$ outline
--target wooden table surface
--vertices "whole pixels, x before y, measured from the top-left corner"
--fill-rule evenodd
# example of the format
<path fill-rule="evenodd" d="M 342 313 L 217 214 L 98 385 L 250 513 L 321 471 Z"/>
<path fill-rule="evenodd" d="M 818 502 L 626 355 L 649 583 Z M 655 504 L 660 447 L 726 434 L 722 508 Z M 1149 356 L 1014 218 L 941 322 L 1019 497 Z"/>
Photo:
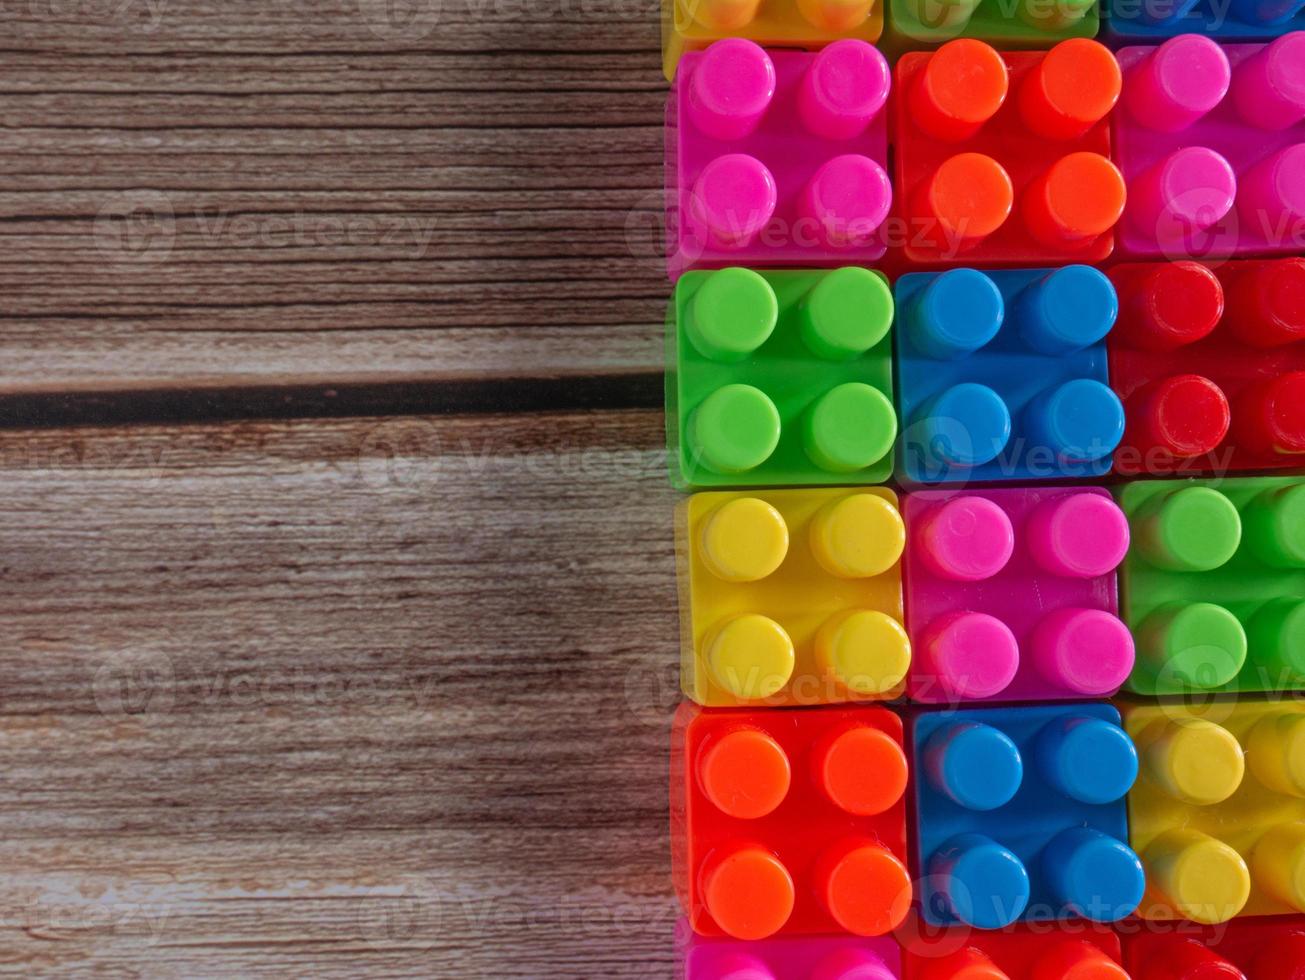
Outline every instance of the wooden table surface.
<path fill-rule="evenodd" d="M 667 729 L 678 698 L 672 512 L 660 413 L 661 328 L 668 288 L 658 256 L 662 100 L 656 0 L 0 0 L 0 604 L 0 864 L 0 971 L 30 976 L 671 976 L 674 962 L 667 837 Z"/>

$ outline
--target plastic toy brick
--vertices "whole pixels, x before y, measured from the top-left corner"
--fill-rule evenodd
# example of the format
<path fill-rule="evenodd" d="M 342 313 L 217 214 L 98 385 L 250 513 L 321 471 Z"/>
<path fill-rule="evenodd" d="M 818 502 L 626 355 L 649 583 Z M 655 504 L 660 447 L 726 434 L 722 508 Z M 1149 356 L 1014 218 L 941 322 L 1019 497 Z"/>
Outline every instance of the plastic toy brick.
<path fill-rule="evenodd" d="M 1114 116 L 1115 157 L 1128 181 L 1130 200 L 1118 233 L 1122 254 L 1182 258 L 1300 252 L 1305 246 L 1305 50 L 1305 33 L 1296 32 L 1268 44 L 1220 45 L 1205 37 L 1184 34 L 1156 47 L 1126 47 L 1117 52 L 1125 80 L 1120 110 Z"/>
<path fill-rule="evenodd" d="M 882 483 L 890 476 L 897 422 L 892 403 L 890 330 L 893 314 L 892 294 L 881 276 L 865 269 L 850 267 L 830 272 L 806 271 L 754 272 L 740 268 L 686 274 L 678 283 L 674 302 L 676 363 L 667 378 L 667 422 L 674 481 L 687 487 Z"/>
<path fill-rule="evenodd" d="M 686 50 L 698 50 L 724 38 L 741 37 L 767 47 L 794 47 L 816 49 L 841 39 L 856 39 L 866 42 L 878 41 L 884 24 L 882 3 L 875 0 L 662 0 L 664 70 L 668 79 L 674 79 L 677 65 Z"/>
<path fill-rule="evenodd" d="M 877 488 L 770 491 L 696 494 L 678 511 L 682 574 L 682 681 L 686 696 L 708 706 L 834 703 L 897 697 L 910 662 L 910 645 L 903 627 L 900 561 L 906 535 L 894 493 Z"/>
<path fill-rule="evenodd" d="M 1134 980 L 1305 980 L 1305 918 L 1295 916 L 1253 920 L 1241 919 L 1223 925 L 1195 928 L 1189 923 L 1177 923 L 1169 930 L 1159 931 L 1155 924 L 1129 934 L 1124 941 L 1125 963 Z"/>
<path fill-rule="evenodd" d="M 1103 274 L 1085 266 L 981 273 L 967 268 L 902 276 L 895 287 L 899 317 L 897 360 L 902 428 L 897 461 L 898 478 L 911 483 L 977 482 L 1092 477 L 1106 473 L 1124 428 L 1123 407 L 1108 386 L 1106 335 L 1115 323 L 1118 307 L 1114 288 Z"/>
<path fill-rule="evenodd" d="M 1096 0 L 1020 0 L 1016 3 L 1002 3 L 997 0 L 900 0 L 889 4 L 885 26 L 891 45 L 896 47 L 934 45 L 956 38 L 974 38 L 993 44 L 1017 48 L 1045 48 L 1056 42 L 1072 38 L 1094 38 L 1100 27 L 1100 10 Z"/>
<path fill-rule="evenodd" d="M 1103 261 L 1114 250 L 1113 230 L 1126 202 L 1123 178 L 1110 160 L 1110 136 L 1106 120 L 1120 93 L 1120 70 L 1109 50 L 1091 40 L 1064 41 L 1047 52 L 1000 53 L 979 40 L 963 39 L 946 43 L 937 52 L 904 54 L 896 66 L 895 159 L 905 261 L 920 264 L 1046 264 Z"/>
<path fill-rule="evenodd" d="M 881 258 L 886 250 L 880 228 L 891 207 L 892 189 L 886 170 L 886 105 L 892 77 L 885 58 L 872 46 L 859 40 L 839 41 L 817 53 L 766 50 L 747 40 L 729 39 L 684 56 L 669 103 L 666 136 L 669 268 L 672 279 L 685 269 L 745 265 L 759 267 L 864 265 Z"/>
<path fill-rule="evenodd" d="M 1211 701 L 1200 707 L 1177 704 L 1124 706 L 1126 729 L 1135 740 L 1142 760 L 1141 774 L 1128 800 L 1132 841 L 1147 870 L 1148 890 L 1138 914 L 1147 920 L 1180 918 L 1213 925 L 1239 916 L 1278 915 L 1305 912 L 1305 705 L 1297 701 Z"/>
<path fill-rule="evenodd" d="M 912 887 L 905 863 L 905 793 L 907 774 L 900 719 L 884 708 L 866 707 L 779 711 L 709 711 L 685 703 L 677 712 L 672 737 L 672 827 L 673 873 L 680 898 L 696 933 L 757 941 L 777 934 L 800 935 L 839 933 L 882 937 L 901 923 L 910 907 Z"/>
<path fill-rule="evenodd" d="M 1158 475 L 1242 472 L 1305 466 L 1305 259 L 1232 261 L 1210 268 L 1191 262 L 1116 265 L 1109 273 L 1120 294 L 1121 318 L 1109 341 L 1111 385 L 1126 405 L 1127 429 L 1115 462 L 1118 473 Z"/>
<path fill-rule="evenodd" d="M 1305 27 L 1305 0 L 1169 0 L 1108 0 L 1105 32 L 1112 40 L 1137 43 L 1159 43 L 1170 37 L 1185 34 L 1200 34 L 1219 41 L 1265 42 Z"/>
<path fill-rule="evenodd" d="M 1137 693 L 1151 695 L 1189 692 L 1275 692 L 1305 690 L 1305 477 L 1198 481 L 1158 481 L 1133 483 L 1120 488 L 1119 499 L 1131 522 L 1133 545 L 1121 571 L 1123 615 L 1136 636 L 1137 665 L 1126 687 Z"/>
<path fill-rule="evenodd" d="M 1120 939 L 1107 926 L 1076 922 L 1072 928 L 1044 926 L 1014 926 L 1000 932 L 987 932 L 956 928 L 904 940 L 903 980 L 1130 980 L 1122 965 Z"/>
<path fill-rule="evenodd" d="M 914 700 L 932 703 L 978 700 L 1043 701 L 1114 695 L 1129 675 L 1135 662 L 1132 636 L 1119 618 L 1115 570 L 1129 548 L 1128 520 L 1105 490 L 1086 488 L 924 492 L 908 495 L 904 508 L 910 539 L 904 562 L 906 604 L 914 659 L 908 678 L 908 692 Z"/>
<path fill-rule="evenodd" d="M 710 939 L 696 936 L 687 922 L 682 920 L 677 929 L 682 980 L 899 980 L 901 955 L 897 942 L 893 938 L 835 937 L 795 937 L 746 942 L 729 939 Z"/>
<path fill-rule="evenodd" d="M 1137 759 L 1133 743 L 1119 726 L 1119 713 L 1108 705 L 1091 703 L 1067 706 L 988 709 L 920 714 L 912 724 L 916 865 L 924 921 L 938 925 L 965 924 L 982 929 L 999 929 L 1016 922 L 1084 917 L 1106 923 L 1132 914 L 1143 894 L 1143 867 L 1125 842 L 1127 833 L 1124 797 L 1136 777 Z"/>

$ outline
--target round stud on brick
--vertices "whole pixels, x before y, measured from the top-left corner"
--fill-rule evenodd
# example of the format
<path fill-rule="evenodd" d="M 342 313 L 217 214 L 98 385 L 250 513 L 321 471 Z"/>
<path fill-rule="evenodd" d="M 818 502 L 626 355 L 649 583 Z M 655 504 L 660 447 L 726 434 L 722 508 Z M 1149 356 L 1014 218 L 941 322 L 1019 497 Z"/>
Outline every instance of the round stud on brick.
<path fill-rule="evenodd" d="M 1145 454 L 1156 452 L 1178 459 L 1189 459 L 1212 453 L 1227 436 L 1231 423 L 1231 409 L 1225 394 L 1213 381 L 1194 373 L 1170 377 L 1143 387 L 1130 400 L 1130 420 L 1131 440 L 1135 448 Z"/>
<path fill-rule="evenodd" d="M 1305 911 L 1305 823 L 1295 822 L 1270 827 L 1257 841 L 1251 855 L 1250 868 L 1256 886 L 1271 898 L 1300 912 Z"/>
<path fill-rule="evenodd" d="M 709 30 L 721 32 L 740 30 L 750 24 L 755 19 L 761 0 L 691 0 L 689 7 L 690 13 L 696 22 Z"/>
<path fill-rule="evenodd" d="M 809 980 L 898 980 L 898 976 L 879 955 L 867 949 L 842 947 L 816 962 L 809 975 Z M 746 980 L 746 978 L 736 978 L 732 976 L 721 980 Z"/>
<path fill-rule="evenodd" d="M 868 20 L 877 0 L 797 0 L 797 8 L 807 22 L 820 30 L 833 33 L 846 33 L 857 29 Z"/>
<path fill-rule="evenodd" d="M 1271 938 L 1266 947 L 1262 949 L 1256 957 L 1250 969 L 1250 975 L 1257 980 L 1302 980 L 1302 964 L 1305 964 L 1305 933 L 1297 931 L 1283 936 Z"/>
<path fill-rule="evenodd" d="M 1267 130 L 1285 130 L 1305 120 L 1305 34 L 1298 31 L 1279 37 L 1239 64 L 1233 73 L 1231 90 L 1234 103 L 1241 118 L 1252 125 Z"/>
<path fill-rule="evenodd" d="M 1139 766 L 1137 751 L 1130 737 L 1117 725 L 1103 719 L 1085 715 L 1070 715 L 1051 722 L 1037 735 L 1034 756 L 1040 774 L 1062 795 L 1088 805 L 1101 805 L 1121 800 L 1132 787 L 1137 777 Z"/>
<path fill-rule="evenodd" d="M 1218 44 L 1203 35 L 1185 34 L 1168 40 L 1132 67 L 1123 78 L 1123 103 L 1134 119 L 1144 127 L 1160 132 L 1177 133 L 1196 123 L 1219 104 L 1227 94 L 1231 81 L 1231 68 L 1226 54 Z"/>
<path fill-rule="evenodd" d="M 1024 411 L 1024 428 L 1031 446 L 1049 448 L 1061 464 L 1086 464 L 1109 457 L 1121 442 L 1125 429 L 1125 415 L 1123 406 L 1118 397 L 1109 387 L 1093 379 L 1079 378 L 1045 391 L 1031 401 Z M 1055 476 L 1055 472 L 1047 472 L 1045 476 Z"/>
<path fill-rule="evenodd" d="M 812 778 L 828 799 L 843 811 L 858 816 L 872 816 L 884 813 L 899 803 L 906 789 L 908 777 L 907 761 L 902 747 L 887 733 L 866 725 L 856 725 L 832 733 L 820 741 L 813 754 Z"/>
<path fill-rule="evenodd" d="M 911 341 L 920 352 L 932 358 L 946 360 L 962 358 L 984 347 L 995 338 L 1001 327 L 1005 316 L 1004 300 L 994 281 L 982 272 L 970 269 L 955 269 L 942 273 L 921 290 L 907 310 L 906 327 Z"/>
<path fill-rule="evenodd" d="M 724 853 L 711 855 L 703 866 L 700 880 L 704 906 L 718 927 L 731 938 L 742 940 L 759 940 L 769 937 L 781 929 L 792 913 L 795 897 L 793 880 L 784 864 L 773 854 L 757 846 L 742 846 Z"/>
<path fill-rule="evenodd" d="M 804 188 L 797 204 L 799 220 L 810 227 L 795 229 L 802 240 L 812 237 L 833 248 L 865 246 L 873 242 L 891 207 L 892 199 L 891 182 L 883 167 L 868 157 L 856 153 L 836 157 L 822 165 Z"/>
<path fill-rule="evenodd" d="M 918 980 L 1011 980 L 1010 976 L 999 968 L 986 953 L 972 946 L 967 946 L 945 957 L 924 959 L 919 965 Z"/>
<path fill-rule="evenodd" d="M 983 812 L 995 810 L 1007 804 L 1015 797 L 1023 780 L 1023 762 L 1018 747 L 1006 734 L 989 725 L 972 722 L 955 722 L 937 729 L 927 740 L 922 756 L 924 772 L 932 786 L 966 809 Z"/>
<path fill-rule="evenodd" d="M 905 546 L 905 529 L 900 512 L 891 502 L 874 493 L 862 492 L 851 494 L 825 505 L 812 520 L 809 541 L 814 557 L 825 571 L 840 578 L 854 579 L 867 578 L 882 574 L 892 568 L 900 558 Z"/>
<path fill-rule="evenodd" d="M 1134 542 L 1141 555 L 1152 565 L 1172 571 L 1197 572 L 1211 571 L 1225 565 L 1241 546 L 1243 521 L 1236 507 L 1225 495 L 1209 487 L 1190 486 L 1158 494 L 1146 502 L 1139 510 L 1134 521 Z"/>
<path fill-rule="evenodd" d="M 1164 832 L 1146 848 L 1143 858 L 1152 885 L 1183 917 L 1202 924 L 1216 924 L 1225 922 L 1239 914 L 1249 898 L 1251 883 L 1250 872 L 1240 855 L 1225 843 L 1195 830 L 1179 829 Z"/>
<path fill-rule="evenodd" d="M 688 305 L 685 332 L 693 347 L 706 358 L 723 363 L 739 362 L 754 352 L 771 337 L 778 319 L 778 303 L 772 287 L 762 276 L 752 270 L 741 268 L 729 268 L 708 274 Z"/>
<path fill-rule="evenodd" d="M 911 202 L 912 231 L 941 249 L 957 253 L 974 246 L 1000 229 L 1010 216 L 1014 201 L 1013 185 L 1007 172 L 995 159 L 979 153 L 965 152 L 956 155 L 943 162 L 916 190 Z"/>
<path fill-rule="evenodd" d="M 937 692 L 949 698 L 975 700 L 997 696 L 1008 687 L 1017 673 L 1020 660 L 1018 642 L 1007 625 L 993 616 L 976 612 L 955 612 L 938 617 L 925 628 L 917 655 L 921 666 L 916 673 L 917 681 L 928 683 Z"/>
<path fill-rule="evenodd" d="M 852 839 L 831 845 L 817 860 L 812 872 L 813 882 L 817 898 L 842 929 L 855 935 L 871 937 L 885 935 L 901 924 L 909 910 L 912 894 L 910 874 L 900 860 L 886 848 L 871 840 Z"/>
<path fill-rule="evenodd" d="M 1009 441 L 1011 433 L 1011 417 L 1005 401 L 992 389 L 978 383 L 962 383 L 947 389 L 924 404 L 920 409 L 912 427 L 911 439 L 916 451 L 928 459 L 952 467 L 975 467 L 991 462 L 999 456 Z"/>
<path fill-rule="evenodd" d="M 1251 384 L 1238 398 L 1233 410 L 1233 433 L 1238 446 L 1262 454 L 1284 456 L 1305 454 L 1305 370 L 1292 372 Z"/>
<path fill-rule="evenodd" d="M 1232 682 L 1245 664 L 1248 651 L 1248 639 L 1242 624 L 1233 613 L 1221 606 L 1209 603 L 1171 603 L 1155 609 L 1142 622 L 1136 636 L 1137 657 L 1154 677 L 1199 690 L 1210 690 Z"/>
<path fill-rule="evenodd" d="M 1282 684 L 1298 689 L 1305 681 L 1305 600 L 1297 597 L 1283 597 L 1271 601 L 1255 612 L 1247 624 L 1248 648 L 1257 665 Z"/>
<path fill-rule="evenodd" d="M 1132 914 L 1141 902 L 1145 888 L 1145 874 L 1140 860 L 1134 851 L 1123 842 L 1096 830 L 1084 827 L 1074 827 L 1061 832 L 1050 841 L 1040 856 L 1041 864 L 1048 886 L 1062 909 L 1074 915 L 1100 922 L 1115 922 Z"/>
<path fill-rule="evenodd" d="M 1091 697 L 1109 696 L 1116 692 L 1132 673 L 1136 657 L 1134 641 L 1131 632 L 1117 616 L 1103 610 L 1082 608 L 1067 608 L 1050 612 L 1038 622 L 1030 639 L 1032 663 L 1043 678 L 1080 696 Z"/>
<path fill-rule="evenodd" d="M 932 573 L 950 581 L 975 582 L 994 577 L 1006 567 L 1014 551 L 1014 531 L 1009 517 L 1001 507 L 986 498 L 971 496 L 958 496 L 932 507 L 921 516 L 915 535 L 915 552 Z"/>
<path fill-rule="evenodd" d="M 1245 775 L 1245 755 L 1239 742 L 1227 729 L 1203 719 L 1175 718 L 1156 722 L 1140 734 L 1138 741 L 1141 757 L 1146 770 L 1161 790 L 1177 800 L 1192 806 L 1211 806 L 1227 801 L 1240 787 Z"/>
<path fill-rule="evenodd" d="M 708 137 L 724 141 L 739 140 L 754 132 L 770 108 L 776 92 L 777 76 L 771 57 L 758 45 L 742 38 L 730 38 L 713 43 L 697 62 L 688 81 L 687 113 L 691 124 Z"/>
<path fill-rule="evenodd" d="M 768 396 L 757 388 L 740 384 L 724 386 L 711 394 L 692 412 L 687 429 L 687 448 L 691 456 L 709 470 L 721 474 L 740 474 L 756 468 L 769 459 L 778 444 L 781 426 L 778 410 Z"/>
<path fill-rule="evenodd" d="M 1015 300 L 1013 311 L 1021 337 L 1030 346 L 1043 354 L 1058 355 L 1084 349 L 1103 340 L 1115 325 L 1119 311 L 1118 297 L 1113 283 L 1100 271 L 1086 265 L 1070 265 L 1054 270 L 1023 289 Z"/>
<path fill-rule="evenodd" d="M 1157 352 L 1173 351 L 1202 339 L 1212 332 L 1224 317 L 1225 297 L 1222 284 L 1211 270 L 1195 262 L 1181 261 L 1155 265 L 1125 298 L 1127 315 L 1121 319 L 1112 336 L 1131 347 Z"/>
<path fill-rule="evenodd" d="M 891 74 L 886 58 L 872 45 L 861 40 L 845 39 L 830 45 L 814 56 L 799 88 L 798 107 L 804 125 L 811 133 L 832 141 L 850 140 L 863 133 L 884 107 L 891 87 Z"/>
<path fill-rule="evenodd" d="M 1253 776 L 1263 786 L 1274 792 L 1305 800 L 1305 715 L 1292 711 L 1282 711 L 1264 717 L 1253 727 L 1247 739 L 1247 760 Z"/>
<path fill-rule="evenodd" d="M 1288 570 L 1305 568 L 1305 485 L 1297 484 L 1264 491 L 1247 507 L 1246 520 L 1247 543 L 1259 560 L 1278 568 Z"/>
<path fill-rule="evenodd" d="M 706 241 L 723 248 L 741 248 L 752 242 L 771 221 L 778 199 L 778 192 L 773 175 L 762 162 L 746 154 L 729 154 L 717 158 L 705 166 L 692 190 L 689 210 L 695 232 Z"/>
<path fill-rule="evenodd" d="M 1000 929 L 1012 924 L 1022 916 L 1030 898 L 1030 882 L 1027 869 L 1013 852 L 989 838 L 978 834 L 962 834 L 949 840 L 928 860 L 928 873 L 936 882 L 937 895 L 947 912 L 962 923 L 981 929 Z"/>
<path fill-rule="evenodd" d="M 1265 233 L 1272 229 L 1292 226 L 1305 220 L 1305 143 L 1299 143 L 1272 154 L 1250 168 L 1241 179 L 1236 201 L 1242 224 L 1246 228 Z"/>
<path fill-rule="evenodd" d="M 816 400 L 803 417 L 803 444 L 808 458 L 817 466 L 830 473 L 846 474 L 859 472 L 884 459 L 891 451 L 897 435 L 897 417 L 891 401 L 877 388 L 858 382 L 850 382 L 835 387 Z"/>
<path fill-rule="evenodd" d="M 1156 955 L 1139 964 L 1133 975 L 1133 980 L 1247 980 L 1247 976 L 1241 970 L 1196 939 L 1183 940 L 1176 937 L 1174 941 L 1160 949 Z M 1256 980 L 1261 980 L 1260 975 L 1255 973 Z"/>
<path fill-rule="evenodd" d="M 1009 90 L 1009 71 L 1000 54 L 988 44 L 974 39 L 957 39 L 944 44 L 928 60 L 911 85 L 908 100 L 911 119 L 926 133 L 938 140 L 957 142 L 973 137 L 1002 107 Z"/>
<path fill-rule="evenodd" d="M 787 524 L 779 511 L 766 501 L 756 498 L 737 498 L 726 503 L 713 512 L 704 524 L 701 539 L 703 561 L 712 574 L 725 581 L 738 583 L 755 582 L 767 578 L 783 563 L 789 549 L 789 534 Z"/>
<path fill-rule="evenodd" d="M 1130 980 L 1129 975 L 1120 964 L 1113 960 L 1100 948 L 1085 940 L 1067 939 L 1039 957 L 1034 964 L 1030 980 Z"/>
<path fill-rule="evenodd" d="M 787 796 L 791 783 L 791 770 L 788 757 L 781 746 L 768 734 L 756 729 L 740 728 L 725 734 L 705 747 L 700 756 L 698 767 L 698 780 L 704 794 L 723 813 L 738 819 L 757 819 L 772 813 Z"/>
<path fill-rule="evenodd" d="M 1222 155 L 1207 147 L 1189 146 L 1177 150 L 1136 177 L 1131 183 L 1127 209 L 1127 219 L 1134 230 L 1162 244 L 1180 245 L 1193 235 L 1214 227 L 1228 215 L 1237 199 L 1238 183 L 1231 165 Z"/>
<path fill-rule="evenodd" d="M 795 662 L 795 653 L 792 640 L 782 626 L 767 617 L 757 614 L 742 614 L 728 619 L 714 627 L 705 638 L 703 645 L 704 657 L 714 680 L 722 689 L 742 701 L 764 700 L 778 693 L 791 679 Z"/>
<path fill-rule="evenodd" d="M 1079 492 L 1053 496 L 1040 503 L 1029 517 L 1025 532 L 1029 554 L 1043 571 L 1053 575 L 1081 579 L 1092 579 L 1111 574 L 1123 561 L 1131 541 L 1127 517 L 1111 498 L 1094 493 Z"/>
<path fill-rule="evenodd" d="M 835 616 L 825 622 L 817 632 L 814 643 L 815 658 L 824 675 L 832 682 L 839 693 L 863 697 L 889 696 L 896 693 L 910 666 L 911 651 L 909 638 L 900 622 L 883 612 L 874 610 L 850 610 Z"/>
<path fill-rule="evenodd" d="M 847 267 L 834 270 L 823 276 L 800 303 L 800 331 L 805 344 L 815 355 L 829 360 L 844 361 L 860 356 L 883 341 L 888 335 L 894 315 L 894 304 L 891 291 L 884 278 L 865 268 Z"/>
<path fill-rule="evenodd" d="M 1305 341 L 1305 259 L 1291 258 L 1257 265 L 1237 276 L 1230 287 L 1231 299 L 1227 321 L 1228 330 L 1241 342 L 1257 348 L 1270 349 Z"/>
<path fill-rule="evenodd" d="M 1025 78 L 1018 93 L 1018 104 L 1023 122 L 1029 130 L 1049 140 L 1061 141 L 1077 139 L 1106 117 L 1118 102 L 1122 86 L 1122 77 L 1115 56 L 1103 45 L 1089 39 L 1071 39 L 1055 45 Z"/>
<path fill-rule="evenodd" d="M 1113 229 L 1124 212 L 1126 197 L 1124 178 L 1116 166 L 1106 157 L 1094 152 L 1076 152 L 1064 156 L 1031 183 L 1023 198 L 1023 220 L 1030 234 L 1042 244 L 1052 247 L 1087 245 Z"/>

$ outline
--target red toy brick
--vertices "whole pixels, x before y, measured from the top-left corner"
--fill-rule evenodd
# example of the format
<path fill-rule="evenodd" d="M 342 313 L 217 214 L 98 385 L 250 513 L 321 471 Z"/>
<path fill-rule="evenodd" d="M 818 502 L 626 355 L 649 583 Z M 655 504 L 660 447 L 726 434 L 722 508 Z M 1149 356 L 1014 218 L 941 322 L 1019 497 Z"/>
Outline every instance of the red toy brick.
<path fill-rule="evenodd" d="M 1120 297 L 1120 319 L 1109 339 L 1111 385 L 1125 404 L 1128 430 L 1114 460 L 1117 473 L 1159 475 L 1239 472 L 1305 466 L 1305 259 L 1283 259 L 1234 261 L 1210 268 L 1193 262 L 1123 264 L 1109 271 Z"/>
<path fill-rule="evenodd" d="M 1118 98 L 1121 84 L 1118 66 L 1105 47 L 1085 39 L 1066 40 L 1048 52 L 999 53 L 981 41 L 961 38 L 933 52 L 905 54 L 898 63 L 895 101 L 896 170 L 903 257 L 910 263 L 933 265 L 988 263 L 1050 265 L 1060 262 L 1091 262 L 1105 259 L 1114 249 L 1113 229 L 1124 207 L 1124 180 L 1109 159 L 1110 135 L 1106 118 Z"/>
<path fill-rule="evenodd" d="M 1119 936 L 1103 926 L 1076 922 L 1052 927 L 1045 924 L 1035 928 L 1020 926 L 997 932 L 962 929 L 952 929 L 930 935 L 901 936 L 904 949 L 903 980 L 1130 980 L 1123 967 Z"/>
<path fill-rule="evenodd" d="M 696 933 L 754 940 L 777 934 L 849 933 L 870 936 L 887 934 L 904 919 L 913 896 L 905 856 L 905 793 L 907 770 L 901 719 L 885 708 L 869 707 L 782 710 L 712 710 L 685 703 L 677 712 L 672 735 L 671 795 L 673 871 L 677 892 Z"/>
<path fill-rule="evenodd" d="M 1197 927 L 1185 921 L 1163 925 L 1148 923 L 1136 933 L 1126 933 L 1124 940 L 1125 964 L 1134 980 L 1305 980 L 1305 916 L 1238 919 L 1219 926 Z"/>

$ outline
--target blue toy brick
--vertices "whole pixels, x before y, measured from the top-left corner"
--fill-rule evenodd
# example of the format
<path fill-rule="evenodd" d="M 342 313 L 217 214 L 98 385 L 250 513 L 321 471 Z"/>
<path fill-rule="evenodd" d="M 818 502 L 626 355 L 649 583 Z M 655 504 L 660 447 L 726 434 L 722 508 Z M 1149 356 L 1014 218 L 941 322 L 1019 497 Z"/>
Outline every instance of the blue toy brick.
<path fill-rule="evenodd" d="M 1267 42 L 1285 34 L 1305 29 L 1305 0 L 1210 0 L 1172 0 L 1106 0 L 1103 33 L 1104 39 L 1125 44 L 1158 43 L 1181 34 L 1200 34 L 1222 42 Z"/>
<path fill-rule="evenodd" d="M 901 276 L 896 285 L 898 340 L 896 358 L 902 431 L 897 450 L 897 477 L 907 483 L 920 484 L 1087 478 L 1106 474 L 1124 429 L 1124 409 L 1109 387 L 1105 339 L 1118 317 L 1118 299 L 1111 281 L 1095 269 L 1080 265 L 1053 269 L 980 272 L 969 268 Z"/>
<path fill-rule="evenodd" d="M 1000 929 L 1014 922 L 1084 917 L 1111 923 L 1132 914 L 1142 899 L 1145 881 L 1141 862 L 1127 844 L 1126 794 L 1138 775 L 1138 757 L 1133 742 L 1120 726 L 1120 714 L 1107 703 L 1087 703 L 1052 707 L 1001 708 L 921 713 L 911 723 L 916 831 L 914 858 L 923 918 L 933 925 L 967 924 L 980 929 Z"/>

